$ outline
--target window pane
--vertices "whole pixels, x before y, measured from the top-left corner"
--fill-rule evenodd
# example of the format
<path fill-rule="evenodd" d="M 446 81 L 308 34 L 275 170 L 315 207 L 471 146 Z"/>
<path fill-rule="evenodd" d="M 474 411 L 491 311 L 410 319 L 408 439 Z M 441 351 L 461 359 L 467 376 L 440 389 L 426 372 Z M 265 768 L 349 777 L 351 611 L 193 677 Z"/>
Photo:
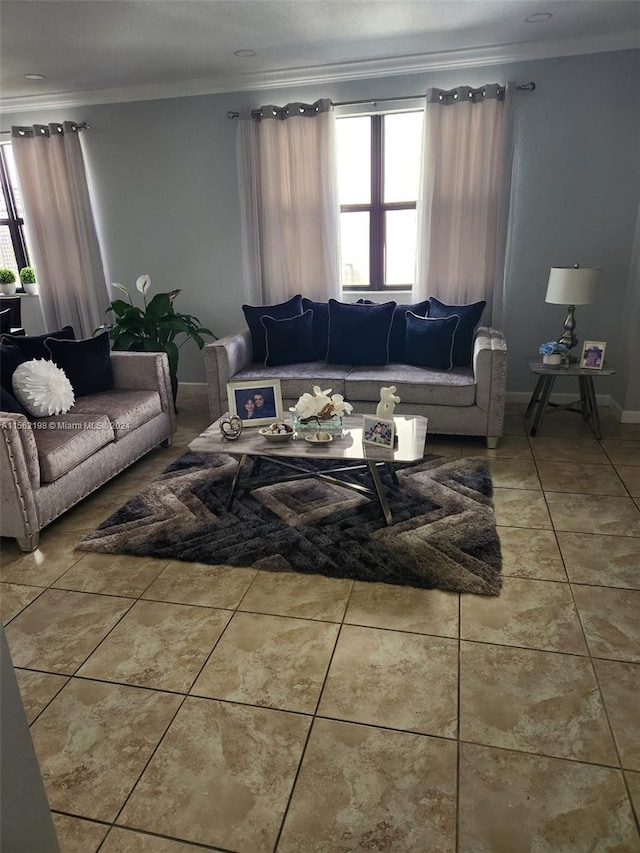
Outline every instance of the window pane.
<path fill-rule="evenodd" d="M 385 258 L 385 285 L 413 285 L 415 276 L 416 226 L 416 209 L 410 210 L 387 211 L 385 223 L 386 231 Z"/>
<path fill-rule="evenodd" d="M 337 135 L 339 204 L 369 204 L 371 197 L 371 120 L 368 116 L 345 118 L 336 120 Z"/>
<path fill-rule="evenodd" d="M 18 184 L 15 164 L 12 147 L 9 143 L 3 146 L 3 152 L 9 175 L 9 179 L 12 189 L 16 206 L 17 214 L 18 218 L 24 218 L 21 194 Z"/>
<path fill-rule="evenodd" d="M 10 234 L 9 227 L 3 224 L 0 228 L 0 267 L 10 269 L 15 272 L 17 277 L 18 270 Z"/>
<path fill-rule="evenodd" d="M 420 156 L 422 137 L 423 111 L 384 115 L 384 203 L 408 201 L 417 201 L 420 168 Z"/>
<path fill-rule="evenodd" d="M 369 266 L 369 212 L 341 212 L 340 217 L 341 259 L 342 287 L 368 285 L 370 273 Z"/>

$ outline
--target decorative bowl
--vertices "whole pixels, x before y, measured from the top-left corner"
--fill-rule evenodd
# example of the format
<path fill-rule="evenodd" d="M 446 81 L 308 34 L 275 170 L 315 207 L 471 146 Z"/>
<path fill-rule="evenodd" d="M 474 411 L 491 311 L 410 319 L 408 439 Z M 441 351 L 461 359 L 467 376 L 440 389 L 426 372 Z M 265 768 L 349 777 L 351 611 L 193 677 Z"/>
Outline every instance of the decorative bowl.
<path fill-rule="evenodd" d="M 327 444 L 333 441 L 334 436 L 330 433 L 325 431 L 317 431 L 309 435 L 305 436 L 305 441 L 315 444 Z"/>
<path fill-rule="evenodd" d="M 291 425 L 280 422 L 276 422 L 267 427 L 259 429 L 259 434 L 267 440 L 276 443 L 282 443 L 290 440 L 293 436 L 293 429 Z"/>

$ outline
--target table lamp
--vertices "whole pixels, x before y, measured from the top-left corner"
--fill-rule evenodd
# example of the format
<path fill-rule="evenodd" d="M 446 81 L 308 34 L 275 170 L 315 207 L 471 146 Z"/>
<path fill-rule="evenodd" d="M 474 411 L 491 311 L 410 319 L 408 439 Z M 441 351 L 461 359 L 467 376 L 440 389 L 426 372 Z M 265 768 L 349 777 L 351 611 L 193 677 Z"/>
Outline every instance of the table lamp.
<path fill-rule="evenodd" d="M 578 340 L 574 333 L 576 325 L 574 313 L 576 305 L 583 305 L 595 302 L 597 284 L 601 268 L 587 267 L 581 267 L 576 263 L 573 267 L 552 267 L 550 272 L 545 302 L 553 304 L 563 304 L 568 306 L 568 313 L 564 323 L 564 332 L 558 342 L 564 345 L 570 350 L 577 346 Z M 576 361 L 575 357 L 569 360 Z"/>

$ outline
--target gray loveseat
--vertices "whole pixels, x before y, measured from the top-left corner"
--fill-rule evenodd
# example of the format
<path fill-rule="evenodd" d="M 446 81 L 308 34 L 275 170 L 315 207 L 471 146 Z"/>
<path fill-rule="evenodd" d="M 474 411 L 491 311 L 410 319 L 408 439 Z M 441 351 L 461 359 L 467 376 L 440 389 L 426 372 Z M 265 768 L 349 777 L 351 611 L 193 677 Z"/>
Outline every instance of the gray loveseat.
<path fill-rule="evenodd" d="M 37 548 L 40 530 L 146 453 L 162 443 L 169 443 L 175 430 L 175 417 L 167 358 L 165 354 L 113 352 L 111 356 L 114 380 L 113 390 L 79 397 L 68 414 L 30 421 L 23 415 L 0 412 L 0 470 L 2 481 L 0 496 L 0 534 L 4 537 L 15 537 L 22 550 L 31 551 Z"/>
<path fill-rule="evenodd" d="M 397 363 L 372 367 L 329 364 L 325 361 L 304 362 L 276 367 L 266 367 L 261 363 L 253 362 L 251 337 L 248 329 L 235 333 L 205 346 L 204 351 L 211 417 L 215 420 L 228 410 L 227 385 L 228 381 L 250 381 L 258 384 L 273 379 L 280 379 L 285 411 L 315 384 L 341 394 L 354 406 L 354 414 L 375 414 L 381 386 L 395 385 L 402 402 L 396 408 L 396 414 L 419 414 L 429 418 L 429 433 L 486 437 L 488 448 L 496 447 L 503 430 L 505 402 L 507 351 L 504 335 L 498 330 L 479 326 L 474 335 L 472 367 L 443 371 Z"/>

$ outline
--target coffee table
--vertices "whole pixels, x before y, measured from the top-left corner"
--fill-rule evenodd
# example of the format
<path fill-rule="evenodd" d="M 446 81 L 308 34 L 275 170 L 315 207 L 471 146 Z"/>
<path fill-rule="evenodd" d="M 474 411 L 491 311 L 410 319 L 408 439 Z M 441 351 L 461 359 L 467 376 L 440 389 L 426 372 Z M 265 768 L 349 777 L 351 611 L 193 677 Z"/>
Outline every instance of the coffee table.
<path fill-rule="evenodd" d="M 393 449 L 362 443 L 362 416 L 350 416 L 344 417 L 344 429 L 333 433 L 335 439 L 327 445 L 312 444 L 304 439 L 311 431 L 296 432 L 291 440 L 284 442 L 271 442 L 261 436 L 256 428 L 245 428 L 238 439 L 232 441 L 223 439 L 220 430 L 220 418 L 188 445 L 193 452 L 222 452 L 239 458 L 233 477 L 227 509 L 231 508 L 238 489 L 244 485 L 251 487 L 312 477 L 329 481 L 357 491 L 375 495 L 378 501 L 387 525 L 392 525 L 392 516 L 378 469 L 381 465 L 387 468 L 394 482 L 399 482 L 390 463 L 397 462 L 413 462 L 423 458 L 428 419 L 421 416 L 398 416 L 394 418 L 398 442 Z M 259 480 L 260 457 L 268 457 L 286 471 L 296 471 L 266 480 Z M 337 478 L 336 473 L 367 469 L 374 489 Z M 337 464 L 321 472 L 310 472 L 293 462 L 296 458 L 333 460 Z M 241 484 L 241 476 L 249 456 L 258 460 L 253 475 Z"/>

